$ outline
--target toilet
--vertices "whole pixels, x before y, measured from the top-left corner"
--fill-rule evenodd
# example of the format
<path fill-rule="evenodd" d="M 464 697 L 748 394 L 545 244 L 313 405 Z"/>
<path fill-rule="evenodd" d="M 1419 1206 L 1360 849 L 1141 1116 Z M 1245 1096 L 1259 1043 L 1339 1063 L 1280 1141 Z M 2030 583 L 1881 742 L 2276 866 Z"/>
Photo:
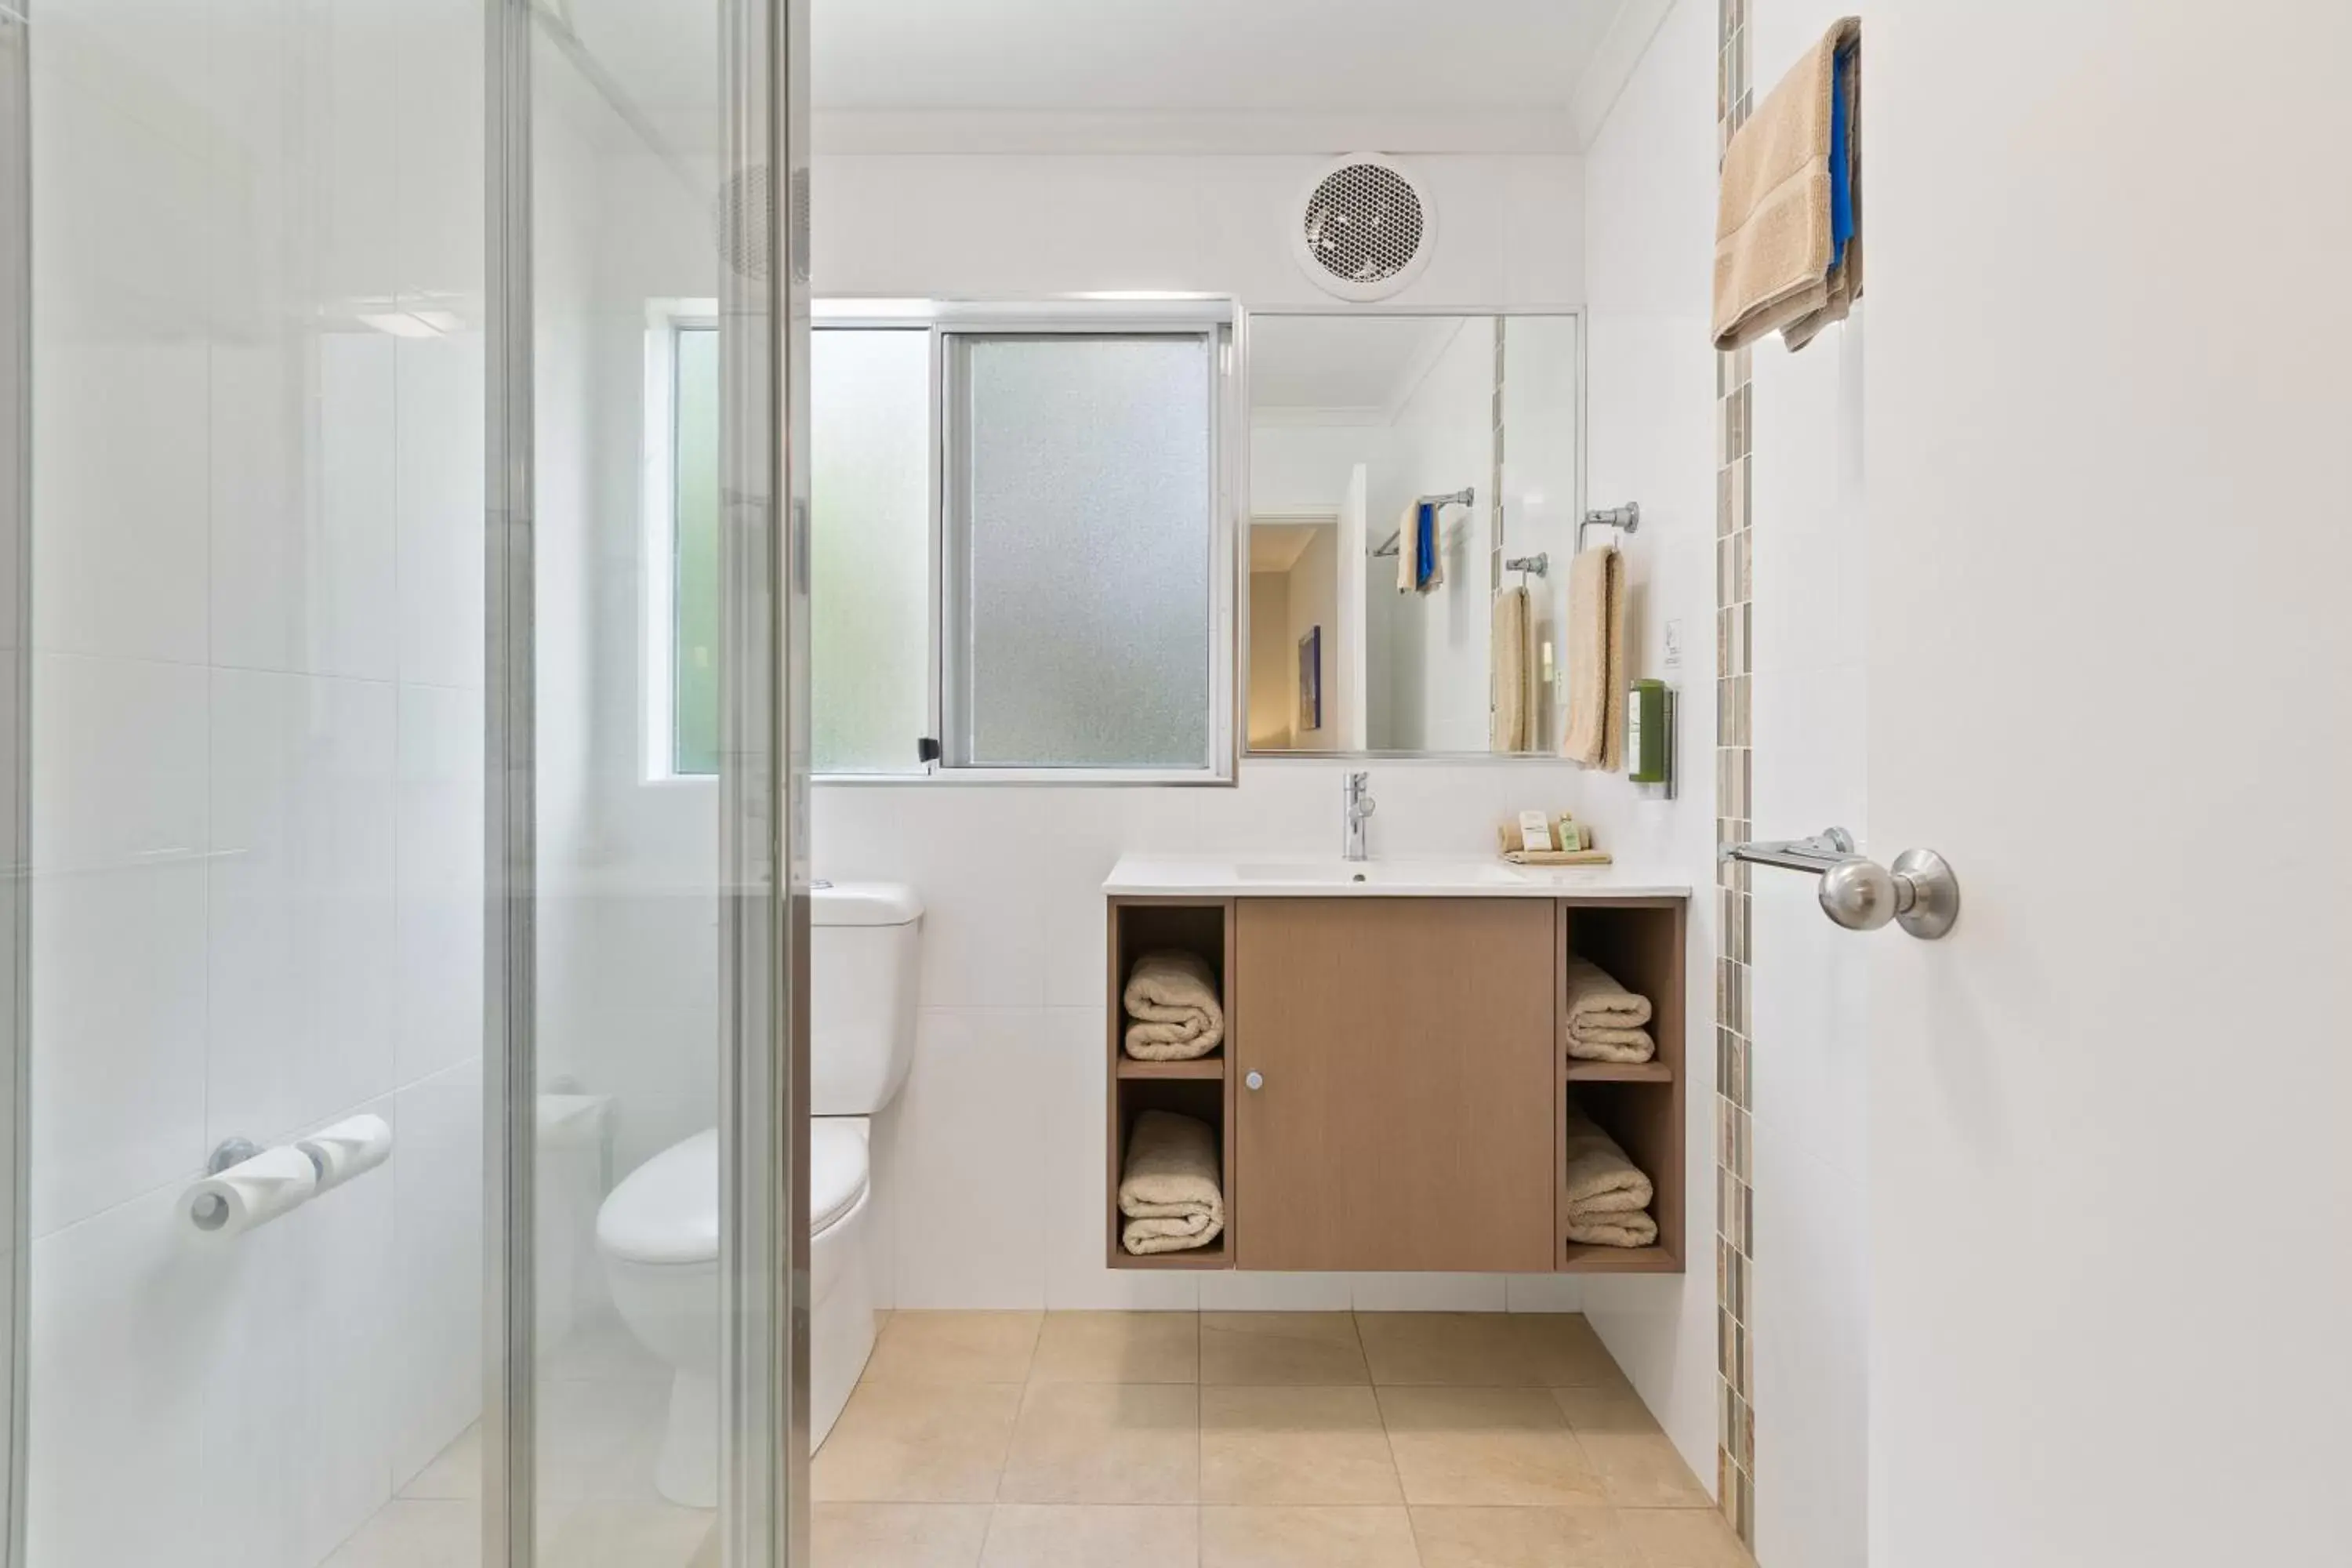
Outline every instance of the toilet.
<path fill-rule="evenodd" d="M 813 887 L 811 898 L 811 1251 L 810 1444 L 813 1451 L 836 1421 L 871 1352 L 875 1336 L 870 1267 L 868 1119 L 897 1097 L 911 1058 L 922 906 L 910 888 L 883 882 Z M 674 1370 L 667 1420 L 655 1479 L 661 1496 L 681 1505 L 710 1509 L 717 1504 L 719 1458 L 719 1131 L 698 1132 L 651 1158 L 619 1183 L 599 1208 L 595 1237 L 616 1309 L 635 1337 Z"/>

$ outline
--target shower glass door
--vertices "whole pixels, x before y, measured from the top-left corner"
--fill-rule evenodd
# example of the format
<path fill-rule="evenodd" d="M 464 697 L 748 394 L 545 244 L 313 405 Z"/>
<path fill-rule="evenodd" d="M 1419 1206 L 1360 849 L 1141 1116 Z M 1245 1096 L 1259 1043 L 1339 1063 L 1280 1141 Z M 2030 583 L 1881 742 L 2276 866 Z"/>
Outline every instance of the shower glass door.
<path fill-rule="evenodd" d="M 799 136 L 787 121 L 803 38 L 786 0 L 493 0 L 490 63 L 490 1035 L 493 1309 L 501 1358 L 485 1425 L 487 1560 L 519 1568 L 764 1568 L 802 1561 L 807 1234 L 805 1206 L 805 583 L 798 574 L 806 339 Z"/>

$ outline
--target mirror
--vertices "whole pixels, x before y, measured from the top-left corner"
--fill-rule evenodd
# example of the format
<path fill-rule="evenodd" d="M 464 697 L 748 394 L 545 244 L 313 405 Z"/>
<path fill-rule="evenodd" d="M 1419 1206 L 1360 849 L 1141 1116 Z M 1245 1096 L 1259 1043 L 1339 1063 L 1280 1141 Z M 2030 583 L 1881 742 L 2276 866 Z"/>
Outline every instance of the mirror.
<path fill-rule="evenodd" d="M 1564 592 L 1580 500 L 1580 321 L 1574 313 L 1507 315 L 1253 314 L 1248 328 L 1250 473 L 1244 653 L 1248 746 L 1251 754 L 1550 755 L 1559 741 Z"/>

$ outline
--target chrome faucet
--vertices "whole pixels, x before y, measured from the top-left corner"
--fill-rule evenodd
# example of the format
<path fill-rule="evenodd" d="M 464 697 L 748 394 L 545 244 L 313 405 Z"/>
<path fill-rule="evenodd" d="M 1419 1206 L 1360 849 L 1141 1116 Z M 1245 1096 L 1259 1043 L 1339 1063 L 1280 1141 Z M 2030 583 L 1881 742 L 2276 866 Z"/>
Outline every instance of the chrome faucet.
<path fill-rule="evenodd" d="M 1368 859 L 1365 823 L 1376 811 L 1376 804 L 1369 792 L 1369 774 L 1364 771 L 1351 771 L 1345 775 L 1343 858 L 1349 862 L 1360 862 Z"/>

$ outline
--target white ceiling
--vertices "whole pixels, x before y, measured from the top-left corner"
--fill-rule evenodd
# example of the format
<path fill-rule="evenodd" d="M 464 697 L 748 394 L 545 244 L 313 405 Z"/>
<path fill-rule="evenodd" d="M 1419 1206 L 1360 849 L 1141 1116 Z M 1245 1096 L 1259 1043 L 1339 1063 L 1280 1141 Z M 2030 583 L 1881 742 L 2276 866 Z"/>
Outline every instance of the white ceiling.
<path fill-rule="evenodd" d="M 1622 0 L 814 0 L 813 58 L 814 100 L 820 109 L 1049 110 L 1358 110 L 1377 103 L 1416 109 L 1456 102 L 1496 108 L 1564 108 L 1572 84 Z"/>
<path fill-rule="evenodd" d="M 1352 315 L 1349 316 L 1258 316 L 1252 319 L 1248 356 L 1251 407 L 1255 416 L 1309 410 L 1385 420 L 1392 415 L 1464 325 L 1464 318 Z"/>
<path fill-rule="evenodd" d="M 1072 137 L 1106 143 L 1102 151 L 1156 145 L 1221 150 L 1404 152 L 1567 150 L 1579 146 L 1646 43 L 1663 0 L 813 0 L 812 83 L 820 149 L 1069 150 Z M 642 112 L 659 123 L 709 110 L 718 86 L 716 7 L 706 0 L 536 0 L 562 18 Z"/>

